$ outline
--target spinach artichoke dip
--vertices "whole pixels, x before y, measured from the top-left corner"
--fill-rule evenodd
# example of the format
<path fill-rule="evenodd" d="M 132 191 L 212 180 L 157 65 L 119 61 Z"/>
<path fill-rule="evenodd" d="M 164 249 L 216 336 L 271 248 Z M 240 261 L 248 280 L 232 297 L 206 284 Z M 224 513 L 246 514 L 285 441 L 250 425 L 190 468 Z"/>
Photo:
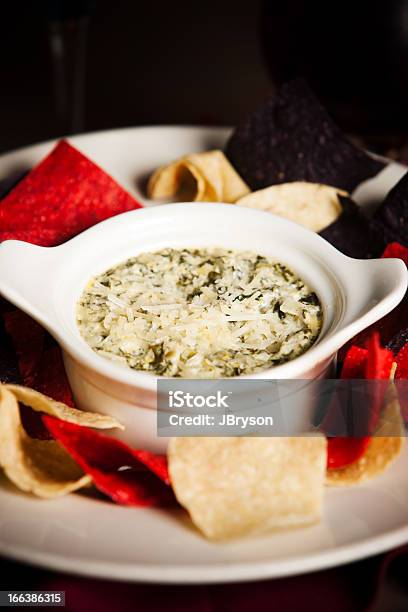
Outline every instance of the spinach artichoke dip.
<path fill-rule="evenodd" d="M 77 309 L 77 322 L 81 333 L 87 343 L 100 355 L 134 369 L 170 377 L 199 378 L 220 378 L 254 373 L 291 360 L 306 351 L 315 341 L 321 328 L 322 308 L 316 295 L 287 267 L 269 258 L 247 252 L 219 249 L 167 249 L 156 252 L 140 254 L 114 267 L 90 281 L 80 299 Z"/>

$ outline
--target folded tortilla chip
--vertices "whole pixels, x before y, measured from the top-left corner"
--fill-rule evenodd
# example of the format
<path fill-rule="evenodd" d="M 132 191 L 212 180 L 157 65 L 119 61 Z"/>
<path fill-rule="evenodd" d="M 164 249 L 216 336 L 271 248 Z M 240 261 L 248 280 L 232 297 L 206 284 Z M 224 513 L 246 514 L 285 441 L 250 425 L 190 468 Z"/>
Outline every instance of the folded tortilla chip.
<path fill-rule="evenodd" d="M 24 430 L 20 418 L 20 412 L 17 400 L 13 393 L 4 386 L 0 387 L 0 466 L 4 471 L 5 475 L 21 490 L 32 493 L 38 497 L 49 498 L 61 496 L 91 484 L 91 477 L 84 473 L 59 443 L 51 440 L 37 440 L 29 437 Z"/>
<path fill-rule="evenodd" d="M 391 381 L 385 400 L 385 407 L 380 417 L 376 431 L 362 457 L 355 462 L 342 468 L 327 470 L 326 483 L 332 486 L 346 486 L 360 483 L 373 478 L 380 474 L 395 461 L 402 449 L 404 442 L 404 427 L 401 415 L 401 410 L 395 385 Z"/>
<path fill-rule="evenodd" d="M 179 199 L 189 201 L 208 201 L 232 203 L 250 192 L 249 188 L 240 177 L 225 156 L 221 150 L 212 151 L 188 155 L 177 160 L 168 165 L 158 168 L 149 179 L 148 188 L 148 197 L 152 199 L 171 198 L 177 197 Z"/>
<path fill-rule="evenodd" d="M 334 222 L 341 215 L 342 207 L 339 196 L 348 197 L 347 192 L 327 185 L 297 181 L 272 186 L 253 192 L 237 201 L 238 205 L 270 212 L 289 219 L 313 231 L 318 232 Z"/>
<path fill-rule="evenodd" d="M 275 437 L 262 438 L 250 437 L 190 437 L 172 438 L 168 454 L 170 479 L 177 498 L 181 505 L 188 510 L 193 522 L 207 538 L 217 540 L 240 536 L 246 533 L 261 532 L 278 528 L 291 527 L 314 523 L 321 518 L 323 491 L 326 463 L 326 440 L 324 436 L 287 438 Z"/>
<path fill-rule="evenodd" d="M 102 429 L 120 427 L 119 423 L 110 417 L 81 411 L 55 401 L 31 389 L 14 385 L 0 385 L 0 466 L 6 475 L 19 489 L 42 498 L 50 498 L 61 496 L 91 484 L 92 480 L 91 476 L 85 474 L 60 443 L 53 440 L 42 440 L 31 438 L 26 432 L 22 424 L 19 405 L 20 402 L 36 411 L 57 417 L 63 420 Z"/>
<path fill-rule="evenodd" d="M 56 401 L 41 393 L 30 388 L 17 385 L 9 385 L 4 386 L 15 396 L 16 400 L 38 412 L 53 416 L 68 422 L 84 426 L 100 429 L 124 428 L 117 420 L 109 416 L 91 412 L 87 412 L 70 407 L 60 402 Z"/>

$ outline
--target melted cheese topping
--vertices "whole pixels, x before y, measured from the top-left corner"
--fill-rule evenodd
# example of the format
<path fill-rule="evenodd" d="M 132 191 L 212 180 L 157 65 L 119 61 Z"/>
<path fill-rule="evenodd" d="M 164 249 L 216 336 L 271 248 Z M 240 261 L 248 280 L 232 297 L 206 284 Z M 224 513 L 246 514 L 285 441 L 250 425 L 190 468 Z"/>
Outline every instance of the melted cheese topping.
<path fill-rule="evenodd" d="M 153 253 L 143 253 L 124 262 L 91 280 L 82 295 L 77 308 L 77 321 L 81 334 L 89 345 L 100 355 L 136 370 L 142 370 L 169 377 L 200 378 L 218 378 L 258 372 L 293 359 L 308 349 L 316 339 L 321 329 L 322 309 L 317 296 L 287 267 L 269 258 L 250 253 L 220 249 L 166 249 Z"/>

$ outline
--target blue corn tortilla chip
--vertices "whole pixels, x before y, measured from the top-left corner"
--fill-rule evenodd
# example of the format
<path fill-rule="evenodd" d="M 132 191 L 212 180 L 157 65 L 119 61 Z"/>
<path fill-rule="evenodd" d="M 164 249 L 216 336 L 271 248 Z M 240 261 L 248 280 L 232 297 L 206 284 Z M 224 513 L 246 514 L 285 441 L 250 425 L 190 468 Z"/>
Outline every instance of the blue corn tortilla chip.
<path fill-rule="evenodd" d="M 349 198 L 338 196 L 342 205 L 342 212 L 338 219 L 333 223 L 320 232 L 321 236 L 346 255 L 356 258 L 362 259 L 376 257 L 380 256 L 384 249 L 384 235 L 382 231 L 364 215 L 360 208 Z"/>
<path fill-rule="evenodd" d="M 384 233 L 387 237 L 387 242 L 398 242 L 404 246 L 408 247 L 408 174 L 407 172 L 394 187 L 390 191 L 384 201 L 377 210 L 374 216 L 374 221 L 378 227 L 382 227 Z"/>
<path fill-rule="evenodd" d="M 305 181 L 329 185 L 351 192 L 363 181 L 374 176 L 384 167 L 384 163 L 373 158 L 351 143 L 343 134 L 327 113 L 307 84 L 303 79 L 297 79 L 282 86 L 278 94 L 270 97 L 253 113 L 237 127 L 226 145 L 225 153 L 233 165 L 252 190 L 261 189 L 274 184 L 297 181 Z"/>
<path fill-rule="evenodd" d="M 408 343 L 408 328 L 404 328 L 406 329 L 399 330 L 391 339 L 386 345 L 386 349 L 387 348 L 393 351 L 394 355 L 397 355 L 402 348 Z"/>

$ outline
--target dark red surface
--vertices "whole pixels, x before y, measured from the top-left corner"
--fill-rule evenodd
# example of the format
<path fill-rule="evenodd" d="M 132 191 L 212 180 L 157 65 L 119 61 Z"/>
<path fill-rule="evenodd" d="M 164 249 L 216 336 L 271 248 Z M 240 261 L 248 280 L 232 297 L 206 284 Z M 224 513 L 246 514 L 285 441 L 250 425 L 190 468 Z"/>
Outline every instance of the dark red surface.
<path fill-rule="evenodd" d="M 208 585 L 174 585 L 134 584 L 66 575 L 20 565 L 0 559 L 0 571 L 7 584 L 7 589 L 23 589 L 65 591 L 67 612 L 88 612 L 93 609 L 102 612 L 192 612 L 310 612 L 403 612 L 408 593 L 406 570 L 408 562 L 408 547 L 402 547 L 389 553 L 351 564 L 309 574 L 280 579 L 243 583 Z"/>

